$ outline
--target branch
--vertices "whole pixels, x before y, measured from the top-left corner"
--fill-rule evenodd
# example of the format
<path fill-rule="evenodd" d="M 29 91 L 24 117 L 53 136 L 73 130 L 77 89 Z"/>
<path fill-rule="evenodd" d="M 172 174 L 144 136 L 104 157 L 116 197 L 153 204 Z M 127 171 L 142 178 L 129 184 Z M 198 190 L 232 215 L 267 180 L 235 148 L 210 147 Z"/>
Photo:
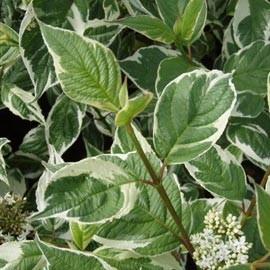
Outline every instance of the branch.
<path fill-rule="evenodd" d="M 152 179 L 153 186 L 155 187 L 159 194 L 165 206 L 168 210 L 179 229 L 181 234 L 180 241 L 186 248 L 190 253 L 191 255 L 194 251 L 194 249 L 191 243 L 188 235 L 175 209 L 167 193 L 162 184 L 162 177 L 158 176 L 150 162 L 144 152 L 137 138 L 131 125 L 131 124 L 126 125 L 127 131 L 135 146 L 135 147 L 143 162 Z"/>
<path fill-rule="evenodd" d="M 246 210 L 242 219 L 241 224 L 243 226 L 244 226 L 246 222 L 248 217 L 252 216 L 252 213 L 254 208 L 256 204 L 256 197 L 255 194 L 250 202 L 248 209 Z M 270 174 L 270 168 L 269 166 L 265 173 L 260 183 L 260 186 L 264 188 L 267 182 L 268 178 Z"/>

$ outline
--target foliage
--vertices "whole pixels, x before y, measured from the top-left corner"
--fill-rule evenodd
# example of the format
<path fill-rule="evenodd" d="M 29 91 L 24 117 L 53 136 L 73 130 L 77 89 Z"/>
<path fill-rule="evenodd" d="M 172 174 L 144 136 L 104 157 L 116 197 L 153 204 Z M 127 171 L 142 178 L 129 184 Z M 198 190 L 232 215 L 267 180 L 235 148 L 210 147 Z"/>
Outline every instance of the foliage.
<path fill-rule="evenodd" d="M 17 270 L 104 269 L 108 270 L 159 269 L 173 270 L 190 269 L 196 264 L 201 269 L 270 269 L 270 179 L 270 113 L 270 57 L 270 2 L 266 0 L 58 0 L 1 0 L 0 6 L 0 113 L 7 112 L 32 125 L 18 146 L 6 134 L 0 135 L 0 270 Z"/>

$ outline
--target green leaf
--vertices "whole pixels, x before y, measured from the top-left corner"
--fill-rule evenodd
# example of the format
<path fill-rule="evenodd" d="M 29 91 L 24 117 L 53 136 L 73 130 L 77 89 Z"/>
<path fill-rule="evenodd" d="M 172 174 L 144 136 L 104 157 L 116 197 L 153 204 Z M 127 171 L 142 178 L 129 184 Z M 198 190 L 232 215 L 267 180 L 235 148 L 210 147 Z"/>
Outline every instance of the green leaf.
<path fill-rule="evenodd" d="M 254 261 L 259 259 L 264 256 L 267 252 L 263 245 L 260 237 L 258 225 L 256 217 L 252 217 L 248 219 L 243 227 L 243 231 L 246 237 L 246 241 L 253 244 L 250 250 L 249 251 L 249 261 Z"/>
<path fill-rule="evenodd" d="M 15 62 L 16 58 L 17 60 L 20 54 L 19 49 L 20 48 L 14 47 L 4 46 L 0 46 L 0 67 L 7 64 L 11 64 Z"/>
<path fill-rule="evenodd" d="M 206 1 L 204 0 L 190 0 L 187 4 L 185 8 L 184 12 L 182 16 L 178 22 L 176 22 L 175 28 L 176 34 L 179 34 L 180 43 L 181 42 L 187 45 L 191 44 L 201 36 L 199 35 L 201 35 L 206 22 L 207 14 L 207 8 Z"/>
<path fill-rule="evenodd" d="M 216 199 L 200 199 L 190 202 L 183 202 L 183 207 L 182 220 L 185 228 L 187 228 L 189 233 L 193 234 L 201 232 L 204 228 L 205 227 L 204 223 L 204 219 L 209 210 L 214 208 L 219 204 L 221 203 L 221 200 L 219 200 L 215 198 Z"/>
<path fill-rule="evenodd" d="M 37 159 L 46 160 L 47 162 L 48 156 L 48 150 L 47 143 L 45 137 L 45 130 L 44 126 L 41 125 L 37 127 L 32 129 L 27 133 L 23 139 L 23 141 L 19 147 L 19 151 L 22 153 L 28 155 L 26 154 L 32 155 Z"/>
<path fill-rule="evenodd" d="M 89 1 L 81 0 L 73 0 L 62 2 L 57 1 L 59 0 L 50 0 L 50 2 L 43 0 L 33 0 L 32 3 L 36 18 L 41 21 L 49 25 L 59 27 L 63 27 L 68 29 L 72 29 L 79 34 L 83 35 L 85 28 L 86 30 L 89 15 L 90 11 L 90 6 Z"/>
<path fill-rule="evenodd" d="M 265 103 L 264 101 L 264 97 L 247 91 L 248 92 L 242 92 L 238 93 L 237 97 L 237 101 L 234 109 L 232 113 L 232 116 L 237 117 L 244 117 L 251 118 L 256 117 L 264 111 L 264 107 Z"/>
<path fill-rule="evenodd" d="M 94 254 L 101 258 L 112 266 L 119 270 L 132 270 L 136 269 L 149 270 L 181 270 L 181 268 L 178 261 L 169 253 L 151 258 L 142 257 L 132 251 L 115 249 L 105 247 L 101 247 L 94 251 Z"/>
<path fill-rule="evenodd" d="M 270 178 L 268 175 L 268 179 L 266 184 L 265 187 L 266 192 L 270 194 Z"/>
<path fill-rule="evenodd" d="M 135 54 L 121 61 L 120 60 L 120 65 L 123 71 L 132 81 L 137 87 L 143 90 L 154 92 L 155 87 L 155 83 L 157 76 L 157 72 L 160 62 L 165 58 L 178 55 L 177 51 L 170 50 L 163 47 L 157 46 L 147 46 L 149 47 L 142 48 L 135 52 Z"/>
<path fill-rule="evenodd" d="M 141 95 L 139 95 L 129 100 L 128 101 L 126 105 L 116 114 L 115 122 L 116 126 L 120 127 L 128 124 L 138 115 L 142 112 L 144 111 L 151 101 L 153 97 L 153 94 L 149 92 L 145 92 Z"/>
<path fill-rule="evenodd" d="M 132 16 L 141 14 L 145 14 L 158 17 L 158 14 L 156 5 L 154 0 L 124 0 L 123 2 L 129 12 Z"/>
<path fill-rule="evenodd" d="M 94 122 L 89 121 L 89 124 L 83 128 L 82 133 L 83 140 L 87 155 L 87 157 L 91 157 L 96 156 L 102 154 L 102 150 L 104 149 L 104 136 L 98 131 L 96 126 Z M 85 116 L 85 119 L 87 119 L 87 116 Z"/>
<path fill-rule="evenodd" d="M 0 22 L 0 46 L 3 46 L 18 47 L 18 34 L 11 28 L 7 25 Z"/>
<path fill-rule="evenodd" d="M 241 150 L 246 156 L 251 158 L 256 161 L 265 165 L 266 166 L 270 165 L 270 155 L 269 151 L 270 147 L 270 141 L 268 132 L 260 124 L 255 122 L 246 123 L 241 121 L 234 124 L 229 125 L 227 132 L 227 137 L 230 142 Z"/>
<path fill-rule="evenodd" d="M 267 87 L 267 95 L 268 107 L 269 113 L 270 111 L 270 73 L 268 74 Z"/>
<path fill-rule="evenodd" d="M 103 6 L 105 14 L 105 19 L 110 21 L 111 20 L 115 20 L 120 16 L 120 12 L 119 7 L 117 0 L 103 0 Z"/>
<path fill-rule="evenodd" d="M 270 250 L 270 233 L 269 235 L 270 227 L 269 211 L 270 207 L 270 195 L 264 190 L 259 186 L 257 184 L 256 189 L 256 194 L 257 202 L 256 206 L 257 210 L 257 220 L 259 227 L 259 231 L 261 239 L 264 245 L 267 250 Z"/>
<path fill-rule="evenodd" d="M 0 138 L 0 181 L 4 182 L 7 185 L 9 185 L 8 177 L 7 175 L 6 168 L 6 164 L 4 158 L 3 159 L 2 149 L 5 145 L 9 143 L 9 140 L 5 138 Z"/>
<path fill-rule="evenodd" d="M 105 110 L 116 112 L 119 108 L 119 92 L 121 85 L 121 75 L 119 66 L 112 52 L 101 44 L 93 40 L 81 37 L 74 32 L 41 24 L 42 33 L 48 47 L 49 51 L 53 58 L 57 76 L 66 95 L 75 101 L 96 107 Z"/>
<path fill-rule="evenodd" d="M 7 263 L 5 260 L 0 259 L 0 269 L 2 269 Z"/>
<path fill-rule="evenodd" d="M 155 188 L 145 185 L 140 185 L 140 196 L 138 196 L 132 211 L 126 215 L 109 223 L 103 225 L 100 230 L 94 238 L 98 242 L 109 247 L 124 249 L 133 249 L 136 253 L 147 256 L 154 256 L 174 250 L 179 246 L 179 230 L 161 199 Z M 180 218 L 181 216 L 181 198 L 178 181 L 175 175 L 169 175 L 164 178 L 163 183 L 165 189 L 169 195 L 173 205 Z"/>
<path fill-rule="evenodd" d="M 228 268 L 225 269 L 227 270 L 252 270 L 251 265 L 250 264 L 246 264 L 244 265 L 232 266 Z"/>
<path fill-rule="evenodd" d="M 231 144 L 227 146 L 226 149 L 228 151 L 233 155 L 240 164 L 243 162 L 243 153 L 239 148 L 234 145 Z"/>
<path fill-rule="evenodd" d="M 53 145 L 56 151 L 61 155 L 76 141 L 80 133 L 82 125 L 82 121 L 85 113 L 85 107 L 78 104 L 74 102 L 64 95 L 60 95 L 56 101 L 50 112 L 46 122 L 46 137 L 49 145 Z"/>
<path fill-rule="evenodd" d="M 59 248 L 41 241 L 38 238 L 37 243 L 40 249 L 48 262 L 50 270 L 60 270 L 58 269 L 66 270 L 77 269 L 86 270 L 90 269 L 101 270 L 115 270 L 106 263 L 97 257 L 90 253 L 76 251 L 64 248 Z"/>
<path fill-rule="evenodd" d="M 54 147 L 49 145 L 49 158 L 48 163 L 44 164 L 45 169 L 39 179 L 36 192 L 35 194 L 36 196 L 36 202 L 37 208 L 40 212 L 41 211 L 46 208 L 45 194 L 46 188 L 49 182 L 53 179 L 53 175 L 59 170 L 67 165 L 55 150 Z"/>
<path fill-rule="evenodd" d="M 218 19 L 221 20 L 220 18 L 225 12 L 228 7 L 230 0 L 226 1 L 220 0 L 207 0 L 207 2 L 209 13 L 209 18 L 212 23 L 215 19 L 218 20 Z M 232 15 L 233 17 L 233 14 Z"/>
<path fill-rule="evenodd" d="M 255 41 L 259 40 L 263 40 L 268 41 L 269 39 L 269 31 L 270 9 L 270 3 L 265 0 L 256 1 L 250 0 L 239 0 L 236 7 L 234 15 L 233 22 L 234 38 L 238 46 L 241 48 Z"/>
<path fill-rule="evenodd" d="M 162 61 L 161 62 L 158 69 L 158 74 L 155 85 L 156 92 L 159 97 L 167 84 L 182 74 L 186 72 L 189 72 L 194 70 L 199 67 L 198 66 L 198 65 L 192 62 L 185 56 L 181 56 L 166 58 Z"/>
<path fill-rule="evenodd" d="M 31 241 L 25 241 L 23 242 L 11 242 L 4 244 L 0 247 L 0 259 L 3 259 L 7 261 L 7 263 L 4 268 L 6 270 L 28 270 L 32 269 L 39 270 L 43 270 L 46 265 L 46 262 L 39 249 L 35 242 Z"/>
<path fill-rule="evenodd" d="M 174 42 L 175 40 L 175 35 L 171 29 L 159 19 L 154 17 L 142 15 L 134 17 L 131 16 L 123 19 L 119 21 L 119 23 L 128 27 L 140 33 L 153 40 L 165 43 L 166 44 L 170 44 Z"/>
<path fill-rule="evenodd" d="M 99 228 L 99 226 L 95 225 L 87 225 L 80 223 L 74 222 L 70 222 L 70 230 L 72 235 L 72 239 L 76 246 L 78 248 L 83 251 L 84 250 L 85 250 L 91 241 L 93 236 L 97 231 Z"/>
<path fill-rule="evenodd" d="M 14 114 L 22 118 L 23 119 L 31 121 L 35 121 L 39 123 L 44 124 L 45 121 L 38 103 L 34 100 L 34 96 L 29 92 L 23 90 L 13 85 L 8 85 L 4 84 L 3 86 L 2 84 L 1 96 L 3 104 Z"/>
<path fill-rule="evenodd" d="M 136 269 L 147 270 L 181 270 L 175 259 L 172 255 L 165 254 L 162 256 L 155 258 L 144 258 L 137 255 L 130 251 L 124 251 L 102 247 L 96 250 L 92 253 L 88 252 L 81 252 L 68 249 L 64 248 L 60 248 L 44 242 L 38 239 L 37 241 L 39 246 L 47 260 L 50 266 L 49 269 L 52 270 L 57 270 L 61 267 L 62 270 L 69 269 L 77 269 L 86 270 L 90 269 L 99 270 L 132 270 Z M 169 265 L 165 266 L 167 261 L 169 261 Z"/>
<path fill-rule="evenodd" d="M 232 22 L 230 22 L 227 28 L 228 29 L 225 29 L 223 38 L 222 47 L 222 57 L 223 55 L 224 59 L 228 59 L 232 54 L 237 52 L 239 49 L 239 48 L 236 43 L 234 39 L 233 31 Z"/>
<path fill-rule="evenodd" d="M 95 23 L 98 25 L 96 25 L 94 24 L 87 28 L 84 33 L 84 36 L 88 37 L 97 41 L 105 45 L 106 46 L 110 46 L 116 38 L 118 34 L 122 31 L 123 27 L 118 25 L 112 25 L 103 21 L 99 21 Z"/>
<path fill-rule="evenodd" d="M 34 219 L 42 219 L 50 217 L 60 217 L 69 220 L 91 224 L 104 223 L 127 214 L 133 209 L 139 191 L 137 187 L 143 180 L 148 180 L 150 177 L 145 170 L 142 162 L 135 152 L 125 155 L 105 155 L 94 158 L 88 158 L 66 166 L 55 173 L 48 183 L 43 187 L 45 203 L 45 208 L 38 213 L 34 215 Z M 158 161 L 154 156 L 149 156 L 157 167 Z"/>
<path fill-rule="evenodd" d="M 33 87 L 33 85 L 27 70 L 25 67 L 23 62 L 22 59 L 17 59 L 17 60 L 11 67 L 7 69 L 2 78 L 2 83 L 5 84 L 9 84 L 18 86 L 18 87 L 27 91 L 32 91 Z"/>
<path fill-rule="evenodd" d="M 133 142 L 127 132 L 126 128 L 124 127 L 119 127 L 118 129 L 117 127 L 114 137 L 114 141 L 111 148 L 111 152 L 115 154 L 123 154 L 136 151 L 136 148 Z M 149 144 L 138 129 L 133 125 L 132 125 L 135 135 L 137 139 L 140 143 L 145 153 L 154 153 L 151 146 Z"/>
<path fill-rule="evenodd" d="M 56 82 L 56 77 L 53 65 L 53 61 L 43 40 L 39 26 L 37 20 L 35 19 L 35 15 L 31 6 L 29 6 L 22 21 L 20 28 L 19 35 L 20 50 L 23 62 L 28 72 L 34 87 L 35 96 L 37 99 Z"/>
<path fill-rule="evenodd" d="M 155 110 L 154 125 L 154 143 L 156 150 L 161 158 L 168 164 L 179 164 L 193 159 L 207 151 L 219 138 L 222 134 L 226 126 L 227 122 L 235 103 L 235 91 L 231 81 L 231 76 L 218 71 L 212 71 L 208 72 L 201 70 L 196 70 L 192 72 L 183 74 L 171 82 L 164 90 L 158 102 Z"/>
<path fill-rule="evenodd" d="M 230 57 L 225 64 L 224 69 L 227 72 L 233 72 L 233 82 L 238 92 L 245 92 L 247 91 L 259 95 L 266 96 L 267 92 L 267 78 L 270 71 L 270 60 L 268 56 L 270 53 L 270 43 L 262 41 L 257 41 L 242 49 L 235 54 Z"/>
<path fill-rule="evenodd" d="M 188 0 L 181 0 L 183 1 L 175 0 L 166 0 L 168 1 L 160 0 L 156 0 L 156 4 L 157 4 L 160 15 L 165 23 L 172 29 L 178 17 L 181 16 L 187 3 L 188 3 Z"/>
<path fill-rule="evenodd" d="M 229 200 L 236 200 L 241 201 L 245 198 L 246 192 L 246 180 L 245 173 L 242 167 L 234 157 L 234 156 L 227 151 L 222 149 L 219 145 L 215 145 L 204 154 L 189 162 L 185 164 L 186 168 L 195 180 L 212 194 L 225 198 Z"/>

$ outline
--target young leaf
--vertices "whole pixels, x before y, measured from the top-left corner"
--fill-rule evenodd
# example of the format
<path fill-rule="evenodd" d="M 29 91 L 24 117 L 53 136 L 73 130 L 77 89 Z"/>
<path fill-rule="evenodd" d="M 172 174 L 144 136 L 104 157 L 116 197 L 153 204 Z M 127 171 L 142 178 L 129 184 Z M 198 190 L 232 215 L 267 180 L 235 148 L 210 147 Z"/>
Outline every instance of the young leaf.
<path fill-rule="evenodd" d="M 270 155 L 269 151 L 270 143 L 269 134 L 264 129 L 261 125 L 253 123 L 243 123 L 239 122 L 239 123 L 229 125 L 227 132 L 227 137 L 230 142 L 237 147 L 242 150 L 242 151 L 246 156 L 251 158 L 256 161 L 265 165 L 266 166 L 270 166 Z"/>
<path fill-rule="evenodd" d="M 141 15 L 142 16 L 131 17 L 131 16 L 121 20 L 118 22 L 144 35 L 153 40 L 154 40 L 165 43 L 165 44 L 169 44 L 173 43 L 175 39 L 175 35 L 171 29 L 159 19 L 154 17 Z"/>
<path fill-rule="evenodd" d="M 10 185 L 9 184 L 8 178 L 6 170 L 6 166 L 3 156 L 2 152 L 2 148 L 8 143 L 9 143 L 9 140 L 5 138 L 0 138 L 0 181 L 4 182 L 6 185 Z"/>
<path fill-rule="evenodd" d="M 160 62 L 165 58 L 178 55 L 177 51 L 170 50 L 160 46 L 150 46 L 148 47 L 142 48 L 135 52 L 135 54 L 121 61 L 120 60 L 120 65 L 123 71 L 132 81 L 137 87 L 143 90 L 154 92 L 155 83 L 157 76 L 157 72 Z"/>
<path fill-rule="evenodd" d="M 66 95 L 75 101 L 96 107 L 101 109 L 115 112 L 119 110 L 120 106 L 119 101 L 119 92 L 121 85 L 121 75 L 119 66 L 112 52 L 101 44 L 93 40 L 82 37 L 74 32 L 53 27 L 40 23 L 42 32 L 44 39 L 53 58 L 57 76 Z"/>
<path fill-rule="evenodd" d="M 270 9 L 270 3 L 265 0 L 256 1 L 250 0 L 238 0 L 233 19 L 233 26 L 234 38 L 238 46 L 241 48 L 255 41 L 259 40 L 263 40 L 268 41 L 269 39 L 269 31 Z"/>
<path fill-rule="evenodd" d="M 215 145 L 204 154 L 189 162 L 185 164 L 187 169 L 194 179 L 201 185 L 213 194 L 225 198 L 229 200 L 236 200 L 241 201 L 245 198 L 246 192 L 246 180 L 245 173 L 242 167 L 234 157 L 234 156 L 227 151 L 218 146 L 219 145 Z"/>
<path fill-rule="evenodd" d="M 180 0 L 182 1 L 176 0 L 166 0 L 168 1 L 160 0 L 156 0 L 156 4 L 157 4 L 160 15 L 165 23 L 172 29 L 177 19 L 177 18 L 181 16 L 187 3 L 188 3 L 188 0 Z"/>
<path fill-rule="evenodd" d="M 116 126 L 120 127 L 128 124 L 139 114 L 144 111 L 151 101 L 153 97 L 153 94 L 149 92 L 144 92 L 143 94 L 135 97 L 129 100 L 128 101 L 126 105 L 116 114 L 115 122 Z"/>
<path fill-rule="evenodd" d="M 49 114 L 48 118 L 46 122 L 46 137 L 48 144 L 53 145 L 56 151 L 61 155 L 76 141 L 79 135 L 81 130 L 82 122 L 85 112 L 85 107 L 74 102 L 64 95 L 61 95 L 56 101 Z"/>
<path fill-rule="evenodd" d="M 171 216 L 162 202 L 158 192 L 152 187 L 144 185 L 139 186 L 140 192 L 140 196 L 138 196 L 133 209 L 130 213 L 109 223 L 103 225 L 101 229 L 93 239 L 111 248 L 131 249 L 140 254 L 146 256 L 156 256 L 176 249 L 179 245 L 179 238 L 180 233 L 178 228 L 173 221 Z M 172 203 L 176 210 L 177 214 L 181 217 L 181 198 L 178 181 L 175 175 L 168 175 L 163 179 L 163 184 L 167 192 L 170 196 Z"/>
<path fill-rule="evenodd" d="M 269 217 L 270 207 L 270 195 L 264 190 L 259 186 L 257 184 L 256 188 L 257 208 L 257 220 L 258 222 L 261 239 L 264 245 L 267 250 L 270 250 L 270 233 L 269 235 L 270 227 L 270 221 Z"/>
<path fill-rule="evenodd" d="M 22 118 L 23 119 L 31 121 L 35 121 L 43 125 L 45 121 L 38 103 L 34 100 L 34 96 L 29 92 L 23 90 L 13 85 L 8 85 L 4 84 L 2 87 L 1 93 L 1 97 L 4 105 L 14 114 Z"/>
<path fill-rule="evenodd" d="M 87 225 L 80 223 L 74 222 L 70 222 L 70 231 L 72 235 L 72 239 L 74 242 L 77 248 L 78 248 L 83 251 L 84 250 L 85 250 L 91 241 L 93 236 L 97 231 L 99 228 L 99 226 L 95 225 Z"/>
<path fill-rule="evenodd" d="M 230 57 L 225 64 L 224 69 L 227 72 L 233 72 L 233 82 L 237 91 L 242 92 L 250 91 L 251 93 L 260 95 L 265 97 L 267 93 L 267 78 L 270 71 L 270 60 L 268 56 L 270 53 L 270 43 L 262 41 L 257 41 L 244 48 L 240 50 L 235 54 Z"/>
<path fill-rule="evenodd" d="M 185 56 L 181 56 L 166 58 L 162 61 L 161 62 L 158 69 L 158 75 L 155 83 L 155 87 L 157 95 L 160 96 L 163 90 L 167 84 L 182 74 L 186 72 L 189 72 L 194 70 L 199 67 L 196 64 L 192 62 Z"/>
<path fill-rule="evenodd" d="M 180 42 L 185 43 L 183 44 L 189 45 L 199 38 L 202 32 L 206 22 L 207 14 L 207 8 L 206 1 L 204 0 L 190 0 L 187 4 L 185 8 L 184 12 L 182 16 L 176 23 L 174 27 L 175 29 L 176 34 L 180 34 L 179 35 Z"/>
<path fill-rule="evenodd" d="M 231 76 L 218 71 L 212 71 L 208 72 L 200 70 L 196 70 L 192 72 L 183 74 L 171 82 L 164 90 L 158 102 L 155 110 L 154 125 L 154 143 L 156 150 L 161 158 L 168 164 L 179 164 L 193 159 L 207 151 L 219 138 L 225 129 L 227 122 L 235 103 L 235 90 L 231 81 Z"/>

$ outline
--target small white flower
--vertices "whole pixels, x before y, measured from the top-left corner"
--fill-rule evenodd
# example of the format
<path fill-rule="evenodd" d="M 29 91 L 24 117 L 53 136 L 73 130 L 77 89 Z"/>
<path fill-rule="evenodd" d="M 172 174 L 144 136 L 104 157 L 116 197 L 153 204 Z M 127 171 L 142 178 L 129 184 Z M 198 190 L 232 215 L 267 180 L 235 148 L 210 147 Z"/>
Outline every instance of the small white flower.
<path fill-rule="evenodd" d="M 197 264 L 201 269 L 210 270 L 222 270 L 229 266 L 248 263 L 248 252 L 252 245 L 246 242 L 246 238 L 241 230 L 240 221 L 230 213 L 226 218 L 223 218 L 222 213 L 215 210 L 210 210 L 205 217 L 204 221 L 205 227 L 202 232 L 192 235 L 191 236 L 191 241 L 195 249 L 193 256 Z"/>

